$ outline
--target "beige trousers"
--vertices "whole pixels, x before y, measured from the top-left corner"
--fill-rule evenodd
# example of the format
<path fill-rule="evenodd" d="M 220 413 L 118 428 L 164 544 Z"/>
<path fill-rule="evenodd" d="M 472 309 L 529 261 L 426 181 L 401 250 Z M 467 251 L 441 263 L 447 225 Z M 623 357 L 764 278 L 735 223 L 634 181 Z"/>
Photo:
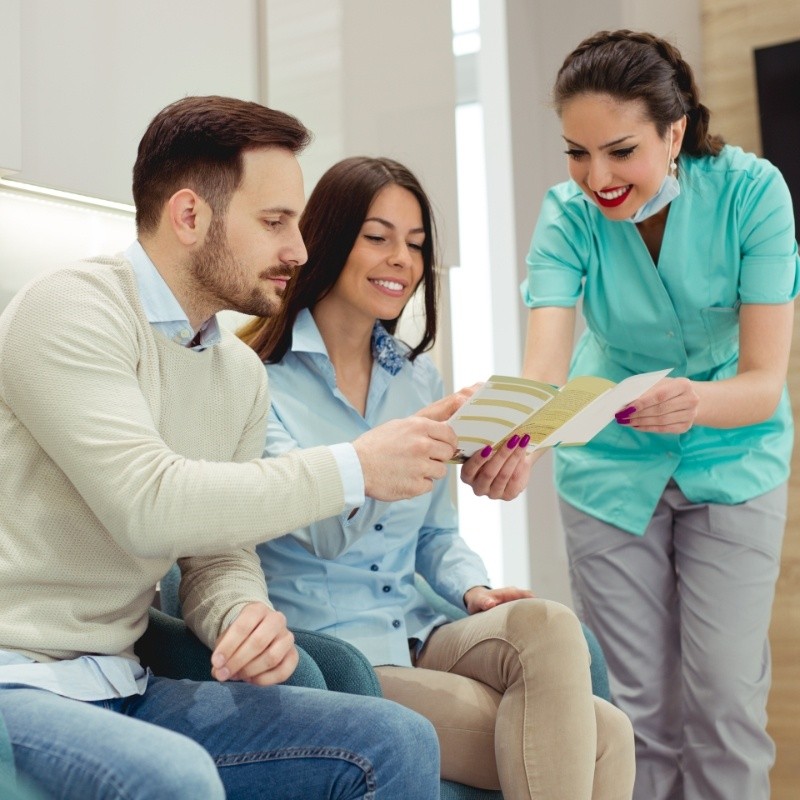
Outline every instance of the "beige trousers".
<path fill-rule="evenodd" d="M 634 749 L 632 728 L 624 713 L 591 693 L 588 650 L 578 618 L 565 606 L 548 600 L 521 599 L 440 627 L 427 641 L 413 668 L 385 666 L 376 669 L 385 696 L 422 714 L 432 722 L 440 740 L 443 778 L 482 788 L 502 789 L 505 800 L 631 800 L 634 780 Z"/>

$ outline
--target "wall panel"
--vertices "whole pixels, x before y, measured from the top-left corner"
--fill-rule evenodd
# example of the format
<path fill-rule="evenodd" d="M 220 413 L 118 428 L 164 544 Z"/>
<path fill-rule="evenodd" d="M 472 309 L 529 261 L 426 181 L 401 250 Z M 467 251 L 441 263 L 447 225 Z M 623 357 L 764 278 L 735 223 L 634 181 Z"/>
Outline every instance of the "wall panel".
<path fill-rule="evenodd" d="M 703 0 L 702 9 L 704 64 L 704 100 L 711 110 L 712 130 L 720 133 L 732 144 L 760 153 L 760 138 L 753 52 L 756 48 L 800 38 L 800 4 L 794 0 Z M 777 762 L 772 774 L 772 800 L 795 800 L 800 789 L 800 600 L 800 452 L 796 446 L 790 483 L 789 518 L 784 543 L 781 574 L 778 585 L 771 629 L 774 680 L 769 705 L 769 729 L 777 744 Z M 800 314 L 796 313 L 795 335 L 789 369 L 789 386 L 795 410 L 795 425 L 798 426 L 800 406 Z"/>

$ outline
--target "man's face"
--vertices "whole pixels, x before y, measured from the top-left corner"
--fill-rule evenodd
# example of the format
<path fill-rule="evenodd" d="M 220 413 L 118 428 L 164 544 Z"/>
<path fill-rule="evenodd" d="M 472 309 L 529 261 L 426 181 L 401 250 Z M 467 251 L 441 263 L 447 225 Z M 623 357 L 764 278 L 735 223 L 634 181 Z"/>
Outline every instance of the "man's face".
<path fill-rule="evenodd" d="M 304 205 L 304 194 L 302 174 L 297 160 L 290 151 L 278 147 L 248 151 L 243 154 L 244 171 L 242 182 L 232 196 L 224 216 L 214 215 L 201 248 L 192 255 L 191 270 L 197 290 L 204 293 L 220 309 L 228 309 L 259 316 L 272 316 L 279 310 L 282 296 L 297 267 L 306 262 L 307 254 L 298 227 L 298 217 Z"/>

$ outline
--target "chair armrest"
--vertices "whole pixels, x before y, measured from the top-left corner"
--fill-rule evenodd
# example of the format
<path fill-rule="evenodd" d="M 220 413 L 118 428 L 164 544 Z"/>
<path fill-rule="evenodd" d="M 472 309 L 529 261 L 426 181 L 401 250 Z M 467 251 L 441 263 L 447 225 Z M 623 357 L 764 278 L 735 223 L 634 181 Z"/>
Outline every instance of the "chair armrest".
<path fill-rule="evenodd" d="M 421 574 L 415 573 L 414 580 L 415 586 L 424 599 L 433 610 L 447 617 L 451 622 L 469 616 L 463 607 L 460 608 L 454 605 L 439 595 L 434 590 Z"/>
<path fill-rule="evenodd" d="M 135 645 L 135 652 L 143 666 L 150 668 L 155 675 L 177 679 L 189 679 L 198 681 L 211 680 L 211 651 L 191 632 L 183 621 L 151 607 L 149 611 L 149 622 L 147 630 Z"/>
<path fill-rule="evenodd" d="M 135 652 L 143 666 L 149 667 L 155 675 L 177 679 L 188 679 L 198 681 L 212 680 L 211 669 L 211 651 L 189 630 L 184 621 L 170 616 L 152 607 L 149 610 L 149 624 L 145 633 L 135 645 Z M 293 674 L 285 683 L 289 685 L 323 689 L 327 688 L 322 672 L 308 653 L 298 646 L 299 663 Z"/>
<path fill-rule="evenodd" d="M 606 659 L 599 643 L 594 633 L 584 624 L 582 624 L 584 635 L 586 639 L 591 659 L 590 670 L 593 694 L 612 703 Z"/>
<path fill-rule="evenodd" d="M 298 646 L 310 655 L 321 671 L 328 689 L 340 692 L 381 697 L 382 693 L 379 681 L 368 659 L 355 647 L 347 642 L 327 634 L 300 629 L 292 629 Z"/>

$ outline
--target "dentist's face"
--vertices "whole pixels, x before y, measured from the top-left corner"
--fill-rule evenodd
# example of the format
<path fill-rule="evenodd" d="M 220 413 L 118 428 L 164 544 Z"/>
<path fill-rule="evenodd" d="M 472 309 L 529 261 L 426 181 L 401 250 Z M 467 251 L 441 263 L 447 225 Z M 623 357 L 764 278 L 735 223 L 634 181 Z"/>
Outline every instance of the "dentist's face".
<path fill-rule="evenodd" d="M 629 218 L 647 201 L 655 195 L 668 171 L 669 162 L 679 153 L 685 127 L 685 118 L 673 124 L 665 138 L 660 137 L 655 125 L 648 117 L 646 107 L 642 101 L 620 101 L 606 94 L 587 93 L 576 96 L 563 105 L 561 115 L 563 137 L 566 142 L 570 176 L 610 220 L 623 220 Z"/>

